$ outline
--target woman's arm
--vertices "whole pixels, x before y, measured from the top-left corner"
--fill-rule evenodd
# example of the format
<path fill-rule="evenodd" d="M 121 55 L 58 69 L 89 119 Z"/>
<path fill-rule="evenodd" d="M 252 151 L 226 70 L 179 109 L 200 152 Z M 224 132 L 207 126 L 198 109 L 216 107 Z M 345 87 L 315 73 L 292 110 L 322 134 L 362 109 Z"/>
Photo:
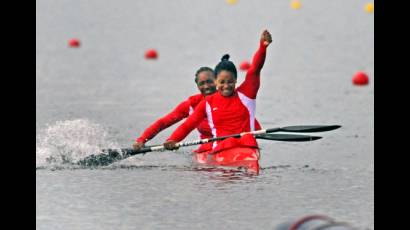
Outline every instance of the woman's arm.
<path fill-rule="evenodd" d="M 264 30 L 261 36 L 259 47 L 253 57 L 251 65 L 246 75 L 245 80 L 238 88 L 238 92 L 239 91 L 244 94 L 251 99 L 255 99 L 260 86 L 260 73 L 265 61 L 266 55 L 266 49 L 272 41 L 270 33 L 266 30 Z"/>
<path fill-rule="evenodd" d="M 144 143 L 153 138 L 160 132 L 165 129 L 169 127 L 183 119 L 189 116 L 189 111 L 190 105 L 189 100 L 186 100 L 178 105 L 174 110 L 156 121 L 149 126 L 141 135 L 141 136 L 136 139 L 136 143 Z"/>
<path fill-rule="evenodd" d="M 174 149 L 178 148 L 174 145 L 178 142 L 181 141 L 194 129 L 201 123 L 206 116 L 206 111 L 205 109 L 206 105 L 206 100 L 202 100 L 195 109 L 193 113 L 187 118 L 185 122 L 180 125 L 171 135 L 164 144 L 165 148 L 170 150 Z"/>

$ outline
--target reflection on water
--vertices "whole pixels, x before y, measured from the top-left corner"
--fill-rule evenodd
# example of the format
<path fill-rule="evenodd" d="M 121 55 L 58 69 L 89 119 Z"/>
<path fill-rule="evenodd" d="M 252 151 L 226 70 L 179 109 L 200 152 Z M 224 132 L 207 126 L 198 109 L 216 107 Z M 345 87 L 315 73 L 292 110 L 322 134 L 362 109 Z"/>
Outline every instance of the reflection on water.
<path fill-rule="evenodd" d="M 368 176 L 361 171 L 355 172 L 351 170 L 331 169 L 319 167 L 305 167 L 305 165 L 276 165 L 263 168 L 257 177 L 240 170 L 215 167 L 199 167 L 188 164 L 159 165 L 147 163 L 143 165 L 116 164 L 109 167 L 87 168 L 68 166 L 60 166 L 36 168 L 38 216 L 61 220 L 63 215 L 68 222 L 64 222 L 65 229 L 77 229 L 73 224 L 91 224 L 103 229 L 118 223 L 112 221 L 109 217 L 121 213 L 126 213 L 121 221 L 133 226 L 147 224 L 164 224 L 164 228 L 171 226 L 175 229 L 186 229 L 206 214 L 212 219 L 209 228 L 190 228 L 194 229 L 217 229 L 221 223 L 220 217 L 239 224 L 244 228 L 235 228 L 236 224 L 229 225 L 229 229 L 263 229 L 267 225 L 271 226 L 287 217 L 289 213 L 300 212 L 300 206 L 307 207 L 304 212 L 314 212 L 319 209 L 334 216 L 342 216 L 346 221 L 354 222 L 356 213 L 346 215 L 345 209 L 360 208 L 364 203 L 369 203 L 373 196 L 368 196 L 371 182 L 367 180 Z M 260 222 L 255 223 L 251 226 L 246 226 L 248 220 L 257 216 L 262 217 Z M 43 226 L 60 222 L 40 219 L 39 223 Z M 352 185 L 351 180 L 362 174 L 357 183 L 360 187 Z M 95 222 L 85 218 L 93 213 L 92 217 L 104 221 Z M 327 208 L 328 202 L 334 202 L 337 208 Z M 361 201 L 356 197 L 367 197 Z M 225 213 L 236 213 L 229 216 Z M 69 210 L 62 208 L 69 206 Z M 173 222 L 176 218 L 180 222 Z"/>
<path fill-rule="evenodd" d="M 253 174 L 255 173 L 250 173 L 242 169 L 227 168 L 219 167 L 193 167 L 189 170 L 196 172 L 198 172 L 204 175 L 208 176 L 209 179 L 226 182 L 229 183 L 234 183 L 238 181 L 242 181 L 245 180 L 249 181 L 249 179 L 255 178 L 259 175 Z"/>

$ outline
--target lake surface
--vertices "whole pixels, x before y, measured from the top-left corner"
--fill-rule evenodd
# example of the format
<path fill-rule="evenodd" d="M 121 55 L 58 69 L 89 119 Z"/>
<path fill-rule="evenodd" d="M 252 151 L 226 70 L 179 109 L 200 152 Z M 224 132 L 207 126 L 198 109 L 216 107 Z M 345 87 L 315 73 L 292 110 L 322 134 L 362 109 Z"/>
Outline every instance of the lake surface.
<path fill-rule="evenodd" d="M 122 0 L 118 1 L 94 0 L 84 1 L 52 0 L 37 0 L 36 5 L 36 140 L 36 211 L 37 229 L 273 229 L 280 223 L 311 214 L 324 214 L 362 229 L 374 229 L 374 15 L 364 12 L 366 2 L 349 0 L 303 2 L 299 10 L 290 9 L 290 1 L 239 1 L 232 6 L 221 0 L 201 1 L 140 1 Z M 273 42 L 268 48 L 258 96 L 256 116 L 264 128 L 270 128 L 296 125 L 339 124 L 343 127 L 334 131 L 316 134 L 324 138 L 313 142 L 280 142 L 260 140 L 262 172 L 257 177 L 231 170 L 197 168 L 192 165 L 190 152 L 195 147 L 187 147 L 174 152 L 155 152 L 133 157 L 106 167 L 92 168 L 77 168 L 62 161 L 74 162 L 102 148 L 130 147 L 134 139 L 151 123 L 174 108 L 179 103 L 197 92 L 193 79 L 197 69 L 202 66 L 214 67 L 224 53 L 229 53 L 234 64 L 251 59 L 258 46 L 260 34 L 266 27 L 272 34 Z M 352 85 L 352 77 L 358 70 L 369 74 L 370 85 L 360 87 Z M 173 126 L 160 134 L 148 144 L 161 144 L 177 126 Z M 157 60 L 144 60 L 144 51 L 154 47 L 160 55 Z M 69 48 L 67 41 L 72 38 L 77 38 L 82 42 L 80 48 Z M 196 132 L 192 132 L 186 140 L 197 140 Z M 243 82 L 245 72 L 239 71 L 238 82 Z"/>

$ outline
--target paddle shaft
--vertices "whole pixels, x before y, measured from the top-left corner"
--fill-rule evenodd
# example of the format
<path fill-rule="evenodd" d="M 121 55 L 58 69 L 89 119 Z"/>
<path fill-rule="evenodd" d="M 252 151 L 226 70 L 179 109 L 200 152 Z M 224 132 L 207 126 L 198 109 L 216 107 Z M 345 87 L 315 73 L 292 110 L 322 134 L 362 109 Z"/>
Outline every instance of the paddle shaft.
<path fill-rule="evenodd" d="M 249 134 L 254 134 L 252 135 L 268 133 L 267 132 L 267 130 L 257 130 L 259 131 L 246 132 L 238 134 L 234 134 L 225 136 L 210 138 L 201 139 L 197 140 L 184 142 L 180 142 L 175 145 L 178 147 L 183 147 L 196 145 L 203 144 L 210 142 L 212 142 L 222 140 L 229 138 L 238 138 L 244 135 Z M 149 152 L 154 151 L 161 151 L 166 149 L 163 145 L 156 145 L 154 146 L 146 147 L 142 148 L 139 150 L 126 149 L 125 154 L 129 156 L 135 155 L 137 154 Z"/>
<path fill-rule="evenodd" d="M 180 142 L 175 145 L 178 147 L 182 147 L 195 145 L 202 144 L 215 141 L 223 140 L 229 138 L 238 138 L 244 135 L 251 134 L 253 135 L 270 133 L 283 131 L 286 132 L 317 132 L 328 131 L 336 129 L 342 126 L 337 125 L 332 125 L 328 126 L 318 125 L 312 125 L 308 126 L 291 126 L 275 128 L 266 129 L 247 132 L 244 132 L 239 134 L 235 134 L 218 137 L 201 139 L 199 140 L 184 142 Z M 161 151 L 166 149 L 163 145 L 155 145 L 157 146 L 146 147 L 139 150 L 134 150 L 130 149 L 124 152 L 126 155 L 130 156 L 138 154 L 143 153 L 154 151 Z"/>

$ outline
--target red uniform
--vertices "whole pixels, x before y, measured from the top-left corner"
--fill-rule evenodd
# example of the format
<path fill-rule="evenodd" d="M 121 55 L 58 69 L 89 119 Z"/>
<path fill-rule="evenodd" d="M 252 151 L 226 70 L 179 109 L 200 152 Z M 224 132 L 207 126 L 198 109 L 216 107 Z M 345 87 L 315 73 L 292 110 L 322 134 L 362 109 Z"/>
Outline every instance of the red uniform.
<path fill-rule="evenodd" d="M 191 96 L 186 100 L 178 105 L 173 111 L 156 121 L 152 124 L 143 132 L 141 136 L 136 139 L 136 142 L 140 142 L 144 143 L 156 136 L 160 132 L 187 117 L 193 112 L 196 107 L 205 97 L 201 94 L 198 94 Z M 196 127 L 199 133 L 200 139 L 211 138 L 213 135 L 207 119 L 206 120 L 206 116 Z M 212 143 L 208 143 L 200 146 L 195 152 L 201 152 L 208 151 L 212 149 Z M 256 120 L 255 122 L 257 130 L 261 128 L 260 124 Z"/>
<path fill-rule="evenodd" d="M 255 120 L 256 98 L 260 85 L 260 72 L 264 63 L 266 55 L 266 45 L 261 41 L 258 49 L 253 58 L 251 66 L 247 72 L 245 80 L 240 86 L 236 88 L 232 96 L 224 97 L 218 92 L 208 96 L 197 105 L 193 114 L 182 124 L 177 128 L 167 140 L 180 141 L 184 139 L 193 129 L 206 119 L 211 130 L 213 137 L 217 137 L 251 131 L 255 130 Z M 230 138 L 217 142 L 213 142 L 213 149 L 215 153 L 221 150 L 239 146 L 253 147 L 257 148 L 258 146 L 255 138 L 250 135 L 246 135 L 241 138 Z"/>

